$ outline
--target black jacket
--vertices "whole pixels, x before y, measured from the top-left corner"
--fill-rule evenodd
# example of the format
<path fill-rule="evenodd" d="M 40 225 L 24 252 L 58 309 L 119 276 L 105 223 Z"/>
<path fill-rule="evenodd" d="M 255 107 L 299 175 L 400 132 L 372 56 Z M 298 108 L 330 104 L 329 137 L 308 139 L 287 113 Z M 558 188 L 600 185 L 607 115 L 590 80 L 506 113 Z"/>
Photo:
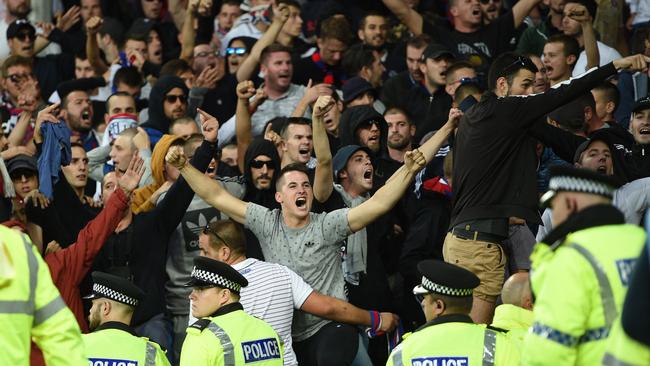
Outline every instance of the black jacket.
<path fill-rule="evenodd" d="M 414 137 L 414 141 L 419 143 L 424 135 L 432 131 L 438 130 L 447 121 L 450 108 L 452 104 L 452 98 L 446 92 L 444 87 L 440 87 L 437 91 L 432 94 L 421 84 L 415 84 L 412 88 L 407 91 L 403 104 L 399 106 L 406 110 L 411 115 L 416 127 L 416 132 Z"/>
<path fill-rule="evenodd" d="M 537 207 L 536 174 L 537 161 L 535 140 L 528 134 L 528 130 L 544 115 L 591 89 L 607 77 L 617 72 L 611 63 L 574 79 L 570 82 L 551 89 L 545 93 L 523 96 L 498 97 L 492 93 L 486 94 L 481 101 L 466 111 L 460 122 L 455 140 L 453 176 L 454 204 L 451 223 L 452 227 L 471 220 L 519 217 L 531 223 L 539 223 L 540 219 Z"/>
<path fill-rule="evenodd" d="M 168 92 L 175 88 L 181 88 L 186 97 L 189 96 L 188 90 L 183 80 L 176 76 L 170 75 L 165 75 L 156 81 L 151 91 L 149 99 L 149 118 L 147 122 L 142 125 L 142 127 L 155 129 L 164 134 L 168 133 L 171 122 L 170 119 L 165 116 L 164 109 L 164 98 Z"/>

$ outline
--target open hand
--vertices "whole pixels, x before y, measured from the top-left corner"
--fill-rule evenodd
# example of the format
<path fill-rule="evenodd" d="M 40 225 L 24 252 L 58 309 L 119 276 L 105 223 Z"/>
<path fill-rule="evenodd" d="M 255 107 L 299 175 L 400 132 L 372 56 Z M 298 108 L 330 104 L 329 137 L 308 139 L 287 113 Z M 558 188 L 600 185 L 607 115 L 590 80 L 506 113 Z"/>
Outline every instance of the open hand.
<path fill-rule="evenodd" d="M 309 104 L 313 103 L 321 96 L 332 96 L 333 91 L 330 85 L 322 83 L 320 84 L 312 85 L 313 83 L 311 79 L 310 79 L 306 87 L 305 93 L 303 99 L 307 100 Z"/>
<path fill-rule="evenodd" d="M 60 29 L 61 31 L 66 32 L 76 24 L 81 18 L 80 6 L 75 5 L 70 8 L 67 12 L 63 14 L 59 13 L 56 17 L 56 28 Z"/>
<path fill-rule="evenodd" d="M 144 160 L 140 157 L 137 151 L 133 156 L 126 171 L 119 179 L 118 183 L 121 188 L 128 196 L 131 192 L 137 188 L 142 177 L 145 171 Z"/>
<path fill-rule="evenodd" d="M 165 158 L 166 162 L 170 164 L 180 170 L 187 164 L 187 159 L 181 146 L 172 146 L 168 151 Z"/>
<path fill-rule="evenodd" d="M 32 201 L 33 207 L 39 207 L 42 209 L 48 208 L 49 204 L 49 199 L 36 189 L 31 191 L 24 197 L 23 201 L 24 201 L 26 205 L 28 201 Z"/>
<path fill-rule="evenodd" d="M 421 170 L 426 164 L 426 160 L 424 156 L 418 149 L 414 149 L 414 150 L 406 152 L 404 159 L 404 164 L 408 170 L 415 174 Z"/>
<path fill-rule="evenodd" d="M 218 139 L 218 135 L 219 123 L 217 118 L 198 108 L 197 108 L 200 118 L 202 128 L 202 132 L 205 140 L 211 143 L 216 143 Z"/>

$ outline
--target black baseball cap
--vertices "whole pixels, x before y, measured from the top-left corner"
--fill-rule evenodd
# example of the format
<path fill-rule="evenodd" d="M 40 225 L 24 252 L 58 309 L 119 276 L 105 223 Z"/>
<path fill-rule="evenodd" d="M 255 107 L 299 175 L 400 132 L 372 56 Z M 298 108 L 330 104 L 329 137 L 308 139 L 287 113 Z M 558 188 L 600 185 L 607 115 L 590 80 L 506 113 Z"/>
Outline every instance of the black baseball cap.
<path fill-rule="evenodd" d="M 646 96 L 635 101 L 632 108 L 632 113 L 635 113 L 646 109 L 650 109 L 650 96 Z"/>
<path fill-rule="evenodd" d="M 37 160 L 33 157 L 28 155 L 20 154 L 7 161 L 6 166 L 7 166 L 7 170 L 10 175 L 14 172 L 21 169 L 36 172 L 38 172 L 37 164 Z"/>
<path fill-rule="evenodd" d="M 353 154 L 360 150 L 365 151 L 369 156 L 373 155 L 372 151 L 368 148 L 363 146 L 355 145 L 348 145 L 339 149 L 335 155 L 332 161 L 334 176 L 334 180 L 338 182 L 338 175 L 340 171 L 344 169 L 348 161 Z"/>
<path fill-rule="evenodd" d="M 422 55 L 421 60 L 424 61 L 428 58 L 433 59 L 437 59 L 443 56 L 447 56 L 450 58 L 455 58 L 454 54 L 445 46 L 441 44 L 436 43 L 432 43 L 427 46 Z"/>
<path fill-rule="evenodd" d="M 346 81 L 342 88 L 343 98 L 343 102 L 346 104 L 365 93 L 371 91 L 374 95 L 374 89 L 370 83 L 366 80 L 360 77 L 356 76 Z"/>
<path fill-rule="evenodd" d="M 26 19 L 17 19 L 12 22 L 8 27 L 6 32 L 6 36 L 7 40 L 18 36 L 21 31 L 26 30 L 32 34 L 32 35 L 36 35 L 36 30 L 34 26 Z"/>

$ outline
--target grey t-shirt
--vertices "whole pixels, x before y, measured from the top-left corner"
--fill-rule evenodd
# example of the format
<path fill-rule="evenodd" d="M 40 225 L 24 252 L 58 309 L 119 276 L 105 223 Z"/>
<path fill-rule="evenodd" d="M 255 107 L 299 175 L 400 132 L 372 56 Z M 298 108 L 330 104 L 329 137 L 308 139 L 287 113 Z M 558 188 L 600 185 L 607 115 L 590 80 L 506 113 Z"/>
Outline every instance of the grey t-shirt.
<path fill-rule="evenodd" d="M 248 203 L 246 214 L 246 226 L 258 237 L 264 256 L 267 261 L 285 265 L 301 276 L 304 280 L 316 290 L 327 295 L 341 299 L 346 301 L 339 243 L 352 233 L 349 227 L 347 217 L 348 209 L 344 208 L 327 213 L 310 213 L 309 224 L 296 230 L 285 226 L 280 209 L 270 210 L 262 206 L 252 203 Z M 296 341 L 306 340 L 330 321 L 300 311 L 294 312 L 293 335 Z"/>

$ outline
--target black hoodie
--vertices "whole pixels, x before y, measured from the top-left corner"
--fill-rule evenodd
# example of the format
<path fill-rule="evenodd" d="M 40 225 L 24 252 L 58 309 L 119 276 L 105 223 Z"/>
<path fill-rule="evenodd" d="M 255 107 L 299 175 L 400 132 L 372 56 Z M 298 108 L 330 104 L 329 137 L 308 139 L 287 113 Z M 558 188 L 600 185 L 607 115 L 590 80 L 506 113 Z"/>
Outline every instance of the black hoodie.
<path fill-rule="evenodd" d="M 362 123 L 372 120 L 379 122 L 380 136 L 380 147 L 379 151 L 373 154 L 372 158 L 375 171 L 375 176 L 379 178 L 374 180 L 374 186 L 378 188 L 383 185 L 388 178 L 400 167 L 400 164 L 389 158 L 387 143 L 388 127 L 386 122 L 382 115 L 377 112 L 372 106 L 367 105 L 348 107 L 342 114 L 340 119 L 339 130 L 340 146 L 355 145 L 365 146 L 358 139 L 356 133 Z M 336 151 L 331 153 L 335 155 Z"/>
<path fill-rule="evenodd" d="M 280 167 L 280 159 L 276 148 L 273 143 L 267 140 L 259 138 L 254 140 L 249 146 L 245 154 L 244 178 L 246 186 L 246 192 L 243 200 L 247 202 L 252 202 L 261 205 L 270 209 L 279 208 L 279 204 L 275 199 L 275 186 L 276 178 L 279 173 Z M 272 163 L 274 170 L 274 174 L 272 178 L 270 189 L 262 191 L 256 188 L 253 181 L 251 173 L 251 162 L 260 155 L 265 155 L 272 159 Z"/>
<path fill-rule="evenodd" d="M 166 75 L 158 79 L 151 91 L 149 99 L 149 120 L 141 126 L 143 127 L 156 130 L 163 134 L 168 133 L 171 122 L 171 120 L 165 116 L 163 103 L 166 94 L 171 90 L 175 88 L 181 88 L 187 98 L 189 92 L 183 80 L 176 76 L 172 75 Z M 153 140 L 151 144 L 156 144 Z"/>

